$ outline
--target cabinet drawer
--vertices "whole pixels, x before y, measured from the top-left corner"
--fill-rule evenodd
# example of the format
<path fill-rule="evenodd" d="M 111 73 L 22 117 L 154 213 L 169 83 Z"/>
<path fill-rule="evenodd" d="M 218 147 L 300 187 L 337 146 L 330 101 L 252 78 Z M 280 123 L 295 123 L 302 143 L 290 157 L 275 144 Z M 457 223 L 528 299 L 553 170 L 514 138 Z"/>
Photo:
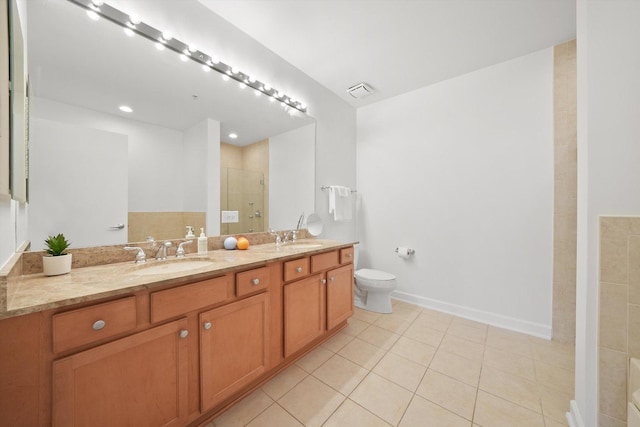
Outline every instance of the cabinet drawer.
<path fill-rule="evenodd" d="M 307 276 L 309 273 L 309 258 L 301 258 L 301 259 L 290 261 L 284 262 L 284 281 L 286 282 Z"/>
<path fill-rule="evenodd" d="M 343 264 L 349 263 L 354 261 L 353 256 L 354 258 L 354 250 L 353 246 L 348 248 L 344 248 L 340 250 L 340 263 Z"/>
<path fill-rule="evenodd" d="M 239 297 L 267 288 L 269 284 L 269 267 L 262 267 L 239 273 L 236 274 L 236 295 Z"/>
<path fill-rule="evenodd" d="M 311 272 L 313 273 L 328 269 L 333 267 L 339 265 L 339 251 L 334 251 L 325 253 L 311 256 Z"/>
<path fill-rule="evenodd" d="M 54 315 L 53 320 L 53 351 L 57 353 L 117 335 L 135 329 L 137 316 L 135 296 L 126 298 Z"/>
<path fill-rule="evenodd" d="M 151 322 L 157 322 L 183 315 L 189 312 L 215 304 L 226 300 L 232 297 L 228 284 L 229 276 L 217 277 L 219 278 L 210 279 L 161 291 L 155 292 L 151 294 Z"/>

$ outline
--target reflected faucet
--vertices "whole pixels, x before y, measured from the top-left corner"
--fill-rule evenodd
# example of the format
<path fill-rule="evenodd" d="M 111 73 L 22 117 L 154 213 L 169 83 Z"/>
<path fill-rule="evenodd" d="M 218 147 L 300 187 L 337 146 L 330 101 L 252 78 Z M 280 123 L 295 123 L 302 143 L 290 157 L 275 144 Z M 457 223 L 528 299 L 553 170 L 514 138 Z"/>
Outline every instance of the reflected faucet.
<path fill-rule="evenodd" d="M 160 246 L 157 251 L 155 255 L 155 259 L 158 260 L 166 260 L 167 258 L 167 249 L 173 245 L 170 241 L 164 241 Z"/>
<path fill-rule="evenodd" d="M 297 230 L 283 231 L 280 233 L 270 228 L 269 232 L 271 235 L 276 237 L 275 243 L 277 247 L 278 246 L 283 245 L 289 242 L 295 243 L 297 239 Z"/>

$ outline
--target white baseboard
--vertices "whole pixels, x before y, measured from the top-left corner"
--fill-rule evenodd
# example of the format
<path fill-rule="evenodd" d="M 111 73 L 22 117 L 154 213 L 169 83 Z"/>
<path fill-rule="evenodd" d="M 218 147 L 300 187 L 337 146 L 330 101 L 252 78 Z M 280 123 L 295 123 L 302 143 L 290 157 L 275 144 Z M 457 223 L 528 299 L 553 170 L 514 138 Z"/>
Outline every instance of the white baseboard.
<path fill-rule="evenodd" d="M 440 301 L 400 291 L 393 291 L 391 295 L 392 298 L 418 305 L 427 308 L 451 314 L 471 320 L 514 331 L 546 339 L 551 339 L 552 333 L 551 326 L 544 325 L 493 313 Z"/>
<path fill-rule="evenodd" d="M 570 427 L 584 427 L 584 424 L 575 400 L 570 401 L 570 411 L 566 413 L 567 420 Z"/>

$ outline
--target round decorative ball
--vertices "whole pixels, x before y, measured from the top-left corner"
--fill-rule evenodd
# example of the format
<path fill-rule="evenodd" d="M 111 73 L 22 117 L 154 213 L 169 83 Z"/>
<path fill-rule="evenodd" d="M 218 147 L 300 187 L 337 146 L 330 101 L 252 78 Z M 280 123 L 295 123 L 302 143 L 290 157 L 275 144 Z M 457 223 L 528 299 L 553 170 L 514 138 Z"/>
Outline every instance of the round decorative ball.
<path fill-rule="evenodd" d="M 237 240 L 237 249 L 241 250 L 245 250 L 248 249 L 249 245 L 249 240 L 244 237 L 239 237 Z"/>
<path fill-rule="evenodd" d="M 237 239 L 234 237 L 229 237 L 224 240 L 224 248 L 228 250 L 232 250 L 236 249 L 237 245 Z"/>

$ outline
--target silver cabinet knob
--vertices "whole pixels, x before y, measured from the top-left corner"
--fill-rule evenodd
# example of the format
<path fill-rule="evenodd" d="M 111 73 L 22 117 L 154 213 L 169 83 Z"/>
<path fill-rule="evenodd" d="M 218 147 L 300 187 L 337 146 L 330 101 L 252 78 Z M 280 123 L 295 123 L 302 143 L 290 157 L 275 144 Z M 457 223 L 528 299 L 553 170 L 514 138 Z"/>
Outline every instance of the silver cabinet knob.
<path fill-rule="evenodd" d="M 106 326 L 106 322 L 103 320 L 98 320 L 93 323 L 92 328 L 97 331 L 102 329 Z"/>
<path fill-rule="evenodd" d="M 322 279 L 321 282 L 323 285 L 326 284 L 327 280 L 326 282 L 326 279 Z"/>
<path fill-rule="evenodd" d="M 335 279 L 332 275 L 330 278 L 329 276 L 329 281 L 333 282 Z"/>
<path fill-rule="evenodd" d="M 206 322 L 203 324 L 203 328 L 206 330 L 208 330 L 212 328 L 212 323 L 210 322 Z"/>
<path fill-rule="evenodd" d="M 179 334 L 180 338 L 186 338 L 189 334 L 188 330 L 184 329 L 180 330 Z"/>
<path fill-rule="evenodd" d="M 302 267 L 297 267 L 296 270 L 296 272 L 301 273 L 302 271 Z"/>
<path fill-rule="evenodd" d="M 259 285 L 260 284 L 260 280 L 258 278 L 254 278 L 252 281 L 252 283 L 255 287 L 255 285 Z"/>
<path fill-rule="evenodd" d="M 348 253 L 346 256 L 349 258 L 352 258 L 353 256 L 353 254 L 352 253 Z"/>

